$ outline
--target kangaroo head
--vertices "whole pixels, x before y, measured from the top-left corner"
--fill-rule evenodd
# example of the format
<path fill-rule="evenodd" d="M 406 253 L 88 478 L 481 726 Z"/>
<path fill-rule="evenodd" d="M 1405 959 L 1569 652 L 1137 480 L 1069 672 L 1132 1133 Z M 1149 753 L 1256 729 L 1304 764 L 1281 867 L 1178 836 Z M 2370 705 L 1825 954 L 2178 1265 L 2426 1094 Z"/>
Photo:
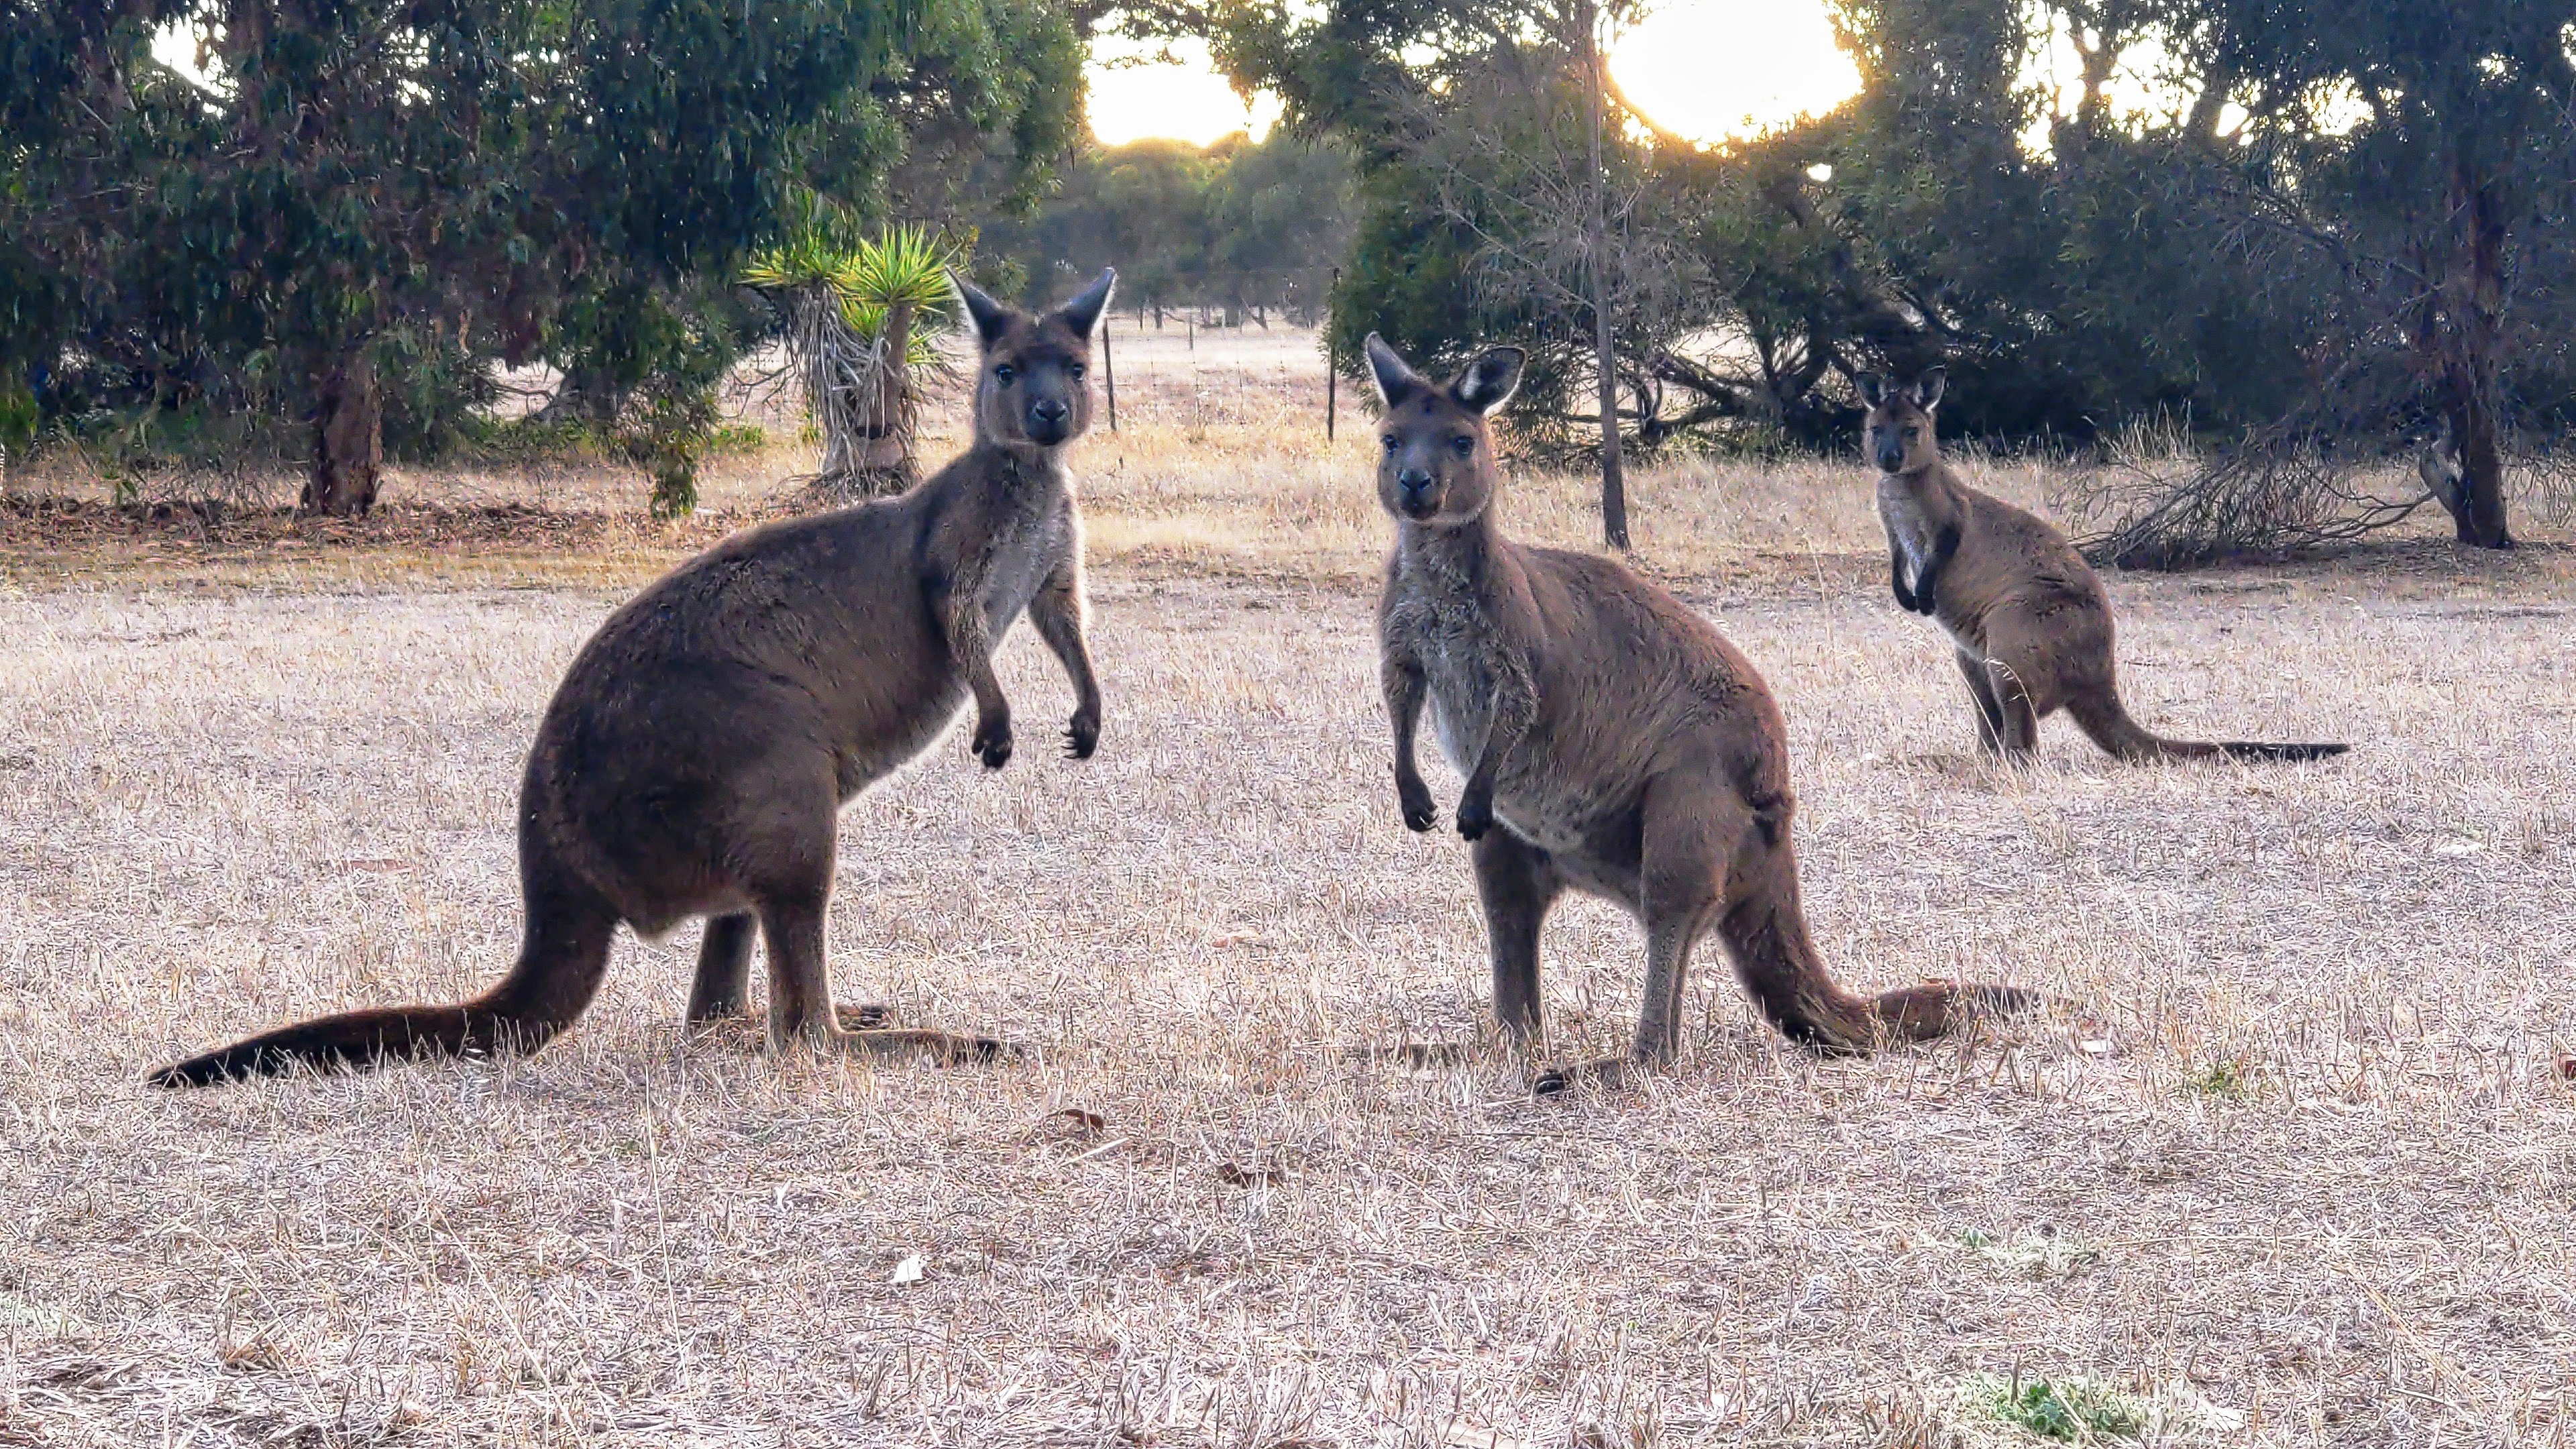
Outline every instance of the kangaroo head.
<path fill-rule="evenodd" d="M 1419 522 L 1464 523 L 1480 515 L 1491 502 L 1498 475 L 1488 419 L 1513 395 L 1525 358 L 1520 348 L 1500 347 L 1485 352 L 1448 384 L 1436 385 L 1418 374 L 1373 332 L 1364 349 L 1385 410 L 1379 430 L 1382 449 L 1378 481 L 1381 503 L 1392 516 Z"/>
<path fill-rule="evenodd" d="M 976 392 L 975 425 L 979 440 L 1044 448 L 1060 447 L 1087 429 L 1091 412 L 1087 368 L 1092 333 L 1108 304 L 1115 279 L 1114 269 L 1105 269 L 1094 282 L 1053 312 L 1035 317 L 987 295 L 960 277 L 954 280 L 975 327 L 981 348 Z"/>
<path fill-rule="evenodd" d="M 1868 408 L 1864 441 L 1869 454 L 1883 472 L 1893 474 L 1912 472 L 1929 466 L 1939 458 L 1934 413 L 1947 387 L 1945 369 L 1935 367 L 1907 387 L 1891 388 L 1875 373 L 1859 373 L 1854 379 Z"/>

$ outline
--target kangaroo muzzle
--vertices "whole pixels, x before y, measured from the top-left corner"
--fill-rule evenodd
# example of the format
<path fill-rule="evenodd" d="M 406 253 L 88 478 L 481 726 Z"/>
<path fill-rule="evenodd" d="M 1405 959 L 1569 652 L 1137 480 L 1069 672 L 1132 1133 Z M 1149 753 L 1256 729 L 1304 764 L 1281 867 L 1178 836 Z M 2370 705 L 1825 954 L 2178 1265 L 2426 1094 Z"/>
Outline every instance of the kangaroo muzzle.
<path fill-rule="evenodd" d="M 1034 441 L 1049 444 L 1063 441 L 1069 433 L 1071 410 L 1067 402 L 1057 399 L 1046 399 L 1031 404 L 1027 410 L 1025 424 L 1027 433 Z"/>
<path fill-rule="evenodd" d="M 1429 472 L 1421 469 L 1408 468 L 1399 471 L 1396 481 L 1398 486 L 1398 502 L 1405 513 L 1418 518 L 1429 516 L 1437 511 L 1437 499 L 1434 491 L 1437 479 Z"/>
<path fill-rule="evenodd" d="M 1876 451 L 1876 464 L 1883 472 L 1894 473 L 1901 471 L 1904 463 L 1904 447 L 1900 441 L 1892 437 L 1879 442 Z"/>

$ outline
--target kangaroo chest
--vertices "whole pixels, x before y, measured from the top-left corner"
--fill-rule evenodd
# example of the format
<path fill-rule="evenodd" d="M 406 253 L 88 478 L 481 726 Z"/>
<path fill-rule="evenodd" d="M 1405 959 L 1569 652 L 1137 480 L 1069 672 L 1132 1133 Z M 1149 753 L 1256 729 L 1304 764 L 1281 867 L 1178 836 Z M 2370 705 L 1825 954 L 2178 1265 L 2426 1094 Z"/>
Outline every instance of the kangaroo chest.
<path fill-rule="evenodd" d="M 1877 485 L 1877 505 L 1892 546 L 1899 556 L 1909 588 L 1918 582 L 1934 551 L 1936 530 L 1918 495 L 1893 478 L 1882 478 Z"/>
<path fill-rule="evenodd" d="M 1386 637 L 1418 662 L 1424 673 L 1433 732 L 1442 752 L 1462 773 L 1473 769 L 1492 719 L 1502 644 L 1485 612 L 1460 583 L 1424 577 L 1409 567 L 1394 581 L 1388 600 L 1385 623 Z"/>
<path fill-rule="evenodd" d="M 1000 520 L 990 541 L 978 599 L 985 612 L 992 638 L 997 642 L 1025 610 L 1072 546 L 1075 526 L 1071 497 L 1059 493 L 1043 507 Z"/>

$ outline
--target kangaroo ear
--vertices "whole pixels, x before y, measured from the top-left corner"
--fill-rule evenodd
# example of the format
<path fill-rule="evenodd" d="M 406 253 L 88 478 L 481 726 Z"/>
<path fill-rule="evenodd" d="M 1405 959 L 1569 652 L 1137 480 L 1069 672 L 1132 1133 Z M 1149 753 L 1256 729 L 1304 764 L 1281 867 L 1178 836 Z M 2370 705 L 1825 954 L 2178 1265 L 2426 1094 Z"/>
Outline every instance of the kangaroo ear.
<path fill-rule="evenodd" d="M 1116 277 L 1115 268 L 1105 268 L 1096 280 L 1064 304 L 1056 313 L 1077 335 L 1088 340 L 1098 320 L 1105 311 L 1113 291 Z"/>
<path fill-rule="evenodd" d="M 1912 389 L 1913 398 L 1918 406 L 1928 412 L 1937 408 L 1946 390 L 1946 369 L 1941 367 L 1934 367 L 1922 375 Z"/>
<path fill-rule="evenodd" d="M 990 347 L 1007 331 L 1016 314 L 1014 309 L 987 294 L 960 275 L 952 273 L 951 278 L 968 312 L 983 346 Z"/>
<path fill-rule="evenodd" d="M 1451 387 L 1452 397 L 1462 406 L 1481 414 L 1491 415 L 1506 403 L 1516 390 L 1526 357 L 1522 349 L 1507 346 L 1490 349 L 1476 359 Z"/>
<path fill-rule="evenodd" d="M 1385 406 L 1392 410 L 1425 385 L 1424 380 L 1389 346 L 1373 331 L 1364 340 L 1364 351 L 1376 387 Z"/>
<path fill-rule="evenodd" d="M 1885 396 L 1884 379 L 1876 372 L 1863 371 L 1853 375 L 1853 381 L 1866 407 L 1875 408 L 1881 405 Z"/>

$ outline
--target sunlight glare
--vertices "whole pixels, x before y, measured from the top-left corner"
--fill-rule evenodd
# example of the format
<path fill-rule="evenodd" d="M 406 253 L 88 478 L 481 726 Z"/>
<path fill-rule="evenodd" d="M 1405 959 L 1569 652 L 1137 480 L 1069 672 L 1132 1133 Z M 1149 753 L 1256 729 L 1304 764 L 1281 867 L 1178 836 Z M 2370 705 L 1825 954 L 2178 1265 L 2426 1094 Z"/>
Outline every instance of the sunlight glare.
<path fill-rule="evenodd" d="M 1190 40 L 1173 46 L 1173 63 L 1117 64 L 1141 58 L 1148 50 L 1133 43 L 1104 38 L 1093 41 L 1086 74 L 1089 85 L 1088 109 L 1092 132 L 1102 145 L 1114 146 L 1145 138 L 1172 138 L 1202 147 L 1240 130 L 1257 140 L 1266 135 L 1282 110 L 1275 96 L 1260 94 L 1249 107 L 1215 67 L 1204 43 Z"/>
<path fill-rule="evenodd" d="M 1631 31 L 1613 40 L 1609 71 L 1624 95 L 1660 127 L 1701 143 L 1755 136 L 1786 127 L 1801 117 L 1825 114 L 1859 92 L 1859 74 L 1851 58 L 1840 49 L 1822 0 L 1665 0 Z"/>

